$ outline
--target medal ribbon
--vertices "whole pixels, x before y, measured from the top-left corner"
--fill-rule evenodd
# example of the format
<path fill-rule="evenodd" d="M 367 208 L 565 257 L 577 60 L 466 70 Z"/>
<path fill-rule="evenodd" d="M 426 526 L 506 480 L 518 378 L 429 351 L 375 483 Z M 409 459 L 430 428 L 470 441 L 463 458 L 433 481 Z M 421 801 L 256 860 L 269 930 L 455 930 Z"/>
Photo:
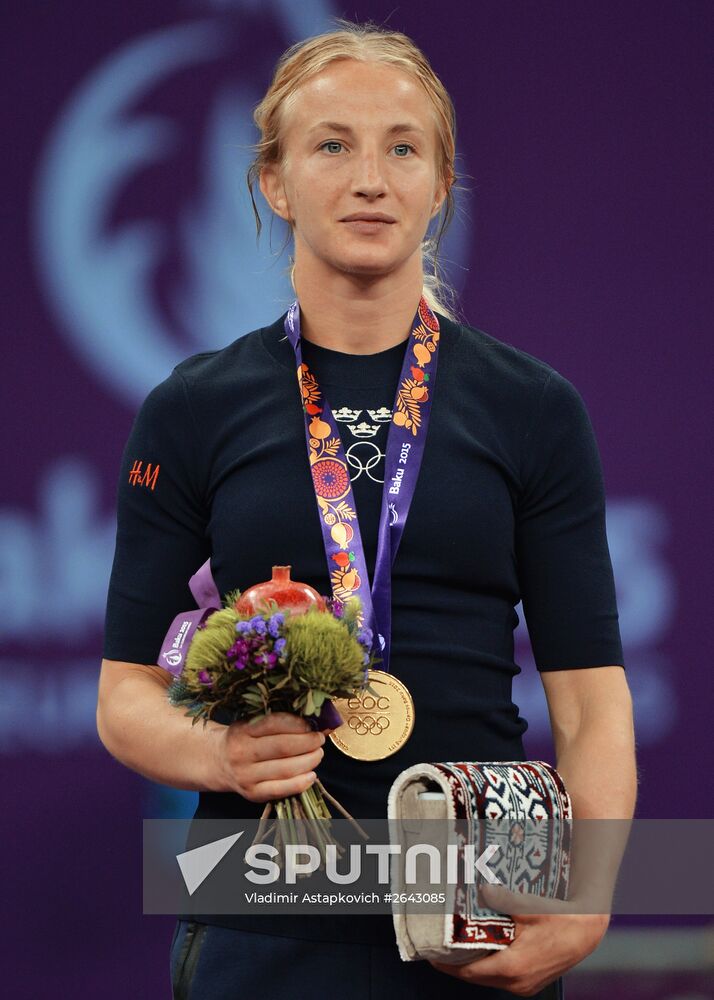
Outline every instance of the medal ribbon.
<path fill-rule="evenodd" d="M 385 470 L 374 577 L 371 591 L 347 461 L 334 415 L 314 376 L 302 359 L 299 304 L 297 299 L 288 310 L 284 325 L 286 334 L 295 352 L 298 382 L 304 414 L 308 455 L 322 532 L 333 597 L 345 602 L 356 596 L 360 599 L 365 618 L 372 633 L 372 650 L 383 659 L 379 669 L 389 672 L 391 629 L 391 571 L 406 522 L 420 470 L 429 422 L 436 377 L 440 333 L 438 320 L 422 295 L 413 321 L 394 402 L 385 455 Z"/>

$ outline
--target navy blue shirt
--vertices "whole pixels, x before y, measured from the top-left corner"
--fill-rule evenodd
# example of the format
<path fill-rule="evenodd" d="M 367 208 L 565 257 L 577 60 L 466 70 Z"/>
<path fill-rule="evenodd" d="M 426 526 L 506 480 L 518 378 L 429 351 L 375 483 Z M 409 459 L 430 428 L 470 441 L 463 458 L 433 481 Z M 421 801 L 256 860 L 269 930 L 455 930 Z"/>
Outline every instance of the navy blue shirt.
<path fill-rule="evenodd" d="M 526 759 L 522 739 L 527 723 L 512 700 L 512 679 L 521 669 L 514 660 L 515 607 L 521 600 L 538 671 L 624 665 L 612 568 L 605 530 L 605 494 L 598 448 L 586 407 L 576 388 L 548 364 L 473 327 L 452 322 L 437 312 L 441 329 L 437 378 L 421 471 L 393 569 L 391 670 L 407 684 L 415 703 L 415 729 L 405 746 L 384 761 L 356 762 L 327 742 L 319 777 L 356 818 L 384 817 L 390 784 L 402 770 L 418 762 L 453 760 L 518 761 Z M 194 606 L 187 580 L 208 557 L 220 593 L 270 579 L 272 565 L 292 565 L 292 577 L 330 594 L 329 574 L 308 461 L 294 353 L 283 331 L 284 313 L 273 325 L 245 334 L 224 349 L 189 357 L 149 394 L 135 421 L 124 454 L 119 482 L 117 543 L 107 603 L 104 655 L 107 659 L 153 664 L 172 618 Z M 370 579 L 373 573 L 389 423 L 406 341 L 372 355 L 345 354 L 303 340 L 304 360 L 314 372 L 335 414 L 348 461 Z M 264 807 L 233 793 L 200 792 L 198 818 L 258 817 Z M 255 928 L 256 917 L 222 917 L 214 922 Z M 305 937 L 308 918 L 298 916 Z"/>

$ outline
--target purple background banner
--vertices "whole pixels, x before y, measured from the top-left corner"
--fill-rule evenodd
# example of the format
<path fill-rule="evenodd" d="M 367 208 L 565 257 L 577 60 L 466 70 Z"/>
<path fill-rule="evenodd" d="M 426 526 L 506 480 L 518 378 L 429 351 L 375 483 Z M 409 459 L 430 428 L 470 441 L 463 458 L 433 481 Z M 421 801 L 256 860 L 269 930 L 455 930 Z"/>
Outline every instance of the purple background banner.
<path fill-rule="evenodd" d="M 139 403 L 178 361 L 276 319 L 292 300 L 279 226 L 257 248 L 244 178 L 254 138 L 251 110 L 265 91 L 278 55 L 295 40 L 328 28 L 331 14 L 383 22 L 410 35 L 424 49 L 455 100 L 459 165 L 466 186 L 444 252 L 469 323 L 550 363 L 574 383 L 585 399 L 601 449 L 608 500 L 608 535 L 615 572 L 628 679 L 634 695 L 641 783 L 638 816 L 654 818 L 711 817 L 710 518 L 711 260 L 704 222 L 711 199 L 711 78 L 706 72 L 714 9 L 709 2 L 466 2 L 331 5 L 327 0 L 100 4 L 78 1 L 14 4 L 3 11 L 4 365 L 0 426 L 5 464 L 0 501 L 0 747 L 4 768 L 3 894 L 9 920 L 3 934 L 13 998 L 50 996 L 63 984 L 77 997 L 169 996 L 168 947 L 174 920 L 141 915 L 141 819 L 191 814 L 196 795 L 155 786 L 112 760 L 96 736 L 95 712 L 104 604 L 114 542 L 114 498 L 122 449 Z M 514 699 L 531 725 L 524 739 L 529 756 L 554 760 L 545 701 L 523 624 L 519 628 Z M 570 998 L 591 995 L 583 970 L 573 974 Z"/>

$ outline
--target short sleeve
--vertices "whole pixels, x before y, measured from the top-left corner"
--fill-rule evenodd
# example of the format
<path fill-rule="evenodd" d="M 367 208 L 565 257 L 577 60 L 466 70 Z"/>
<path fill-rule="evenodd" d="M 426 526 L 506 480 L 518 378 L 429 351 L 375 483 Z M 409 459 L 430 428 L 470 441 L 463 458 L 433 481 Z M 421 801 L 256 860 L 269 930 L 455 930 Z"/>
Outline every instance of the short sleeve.
<path fill-rule="evenodd" d="M 134 422 L 121 461 L 117 498 L 117 536 L 106 607 L 103 655 L 108 659 L 147 664 L 155 664 L 165 635 L 174 617 L 182 611 L 196 607 L 187 582 L 210 554 L 206 531 L 207 519 L 197 465 L 198 441 L 184 378 L 175 370 L 168 378 L 149 393 Z"/>
<path fill-rule="evenodd" d="M 556 371 L 551 371 L 542 390 L 539 410 L 525 438 L 522 465 L 522 488 L 516 514 L 516 560 L 522 603 L 537 670 L 544 671 L 615 665 L 624 666 L 613 572 L 606 533 L 604 478 L 597 443 L 584 401 L 573 385 Z"/>

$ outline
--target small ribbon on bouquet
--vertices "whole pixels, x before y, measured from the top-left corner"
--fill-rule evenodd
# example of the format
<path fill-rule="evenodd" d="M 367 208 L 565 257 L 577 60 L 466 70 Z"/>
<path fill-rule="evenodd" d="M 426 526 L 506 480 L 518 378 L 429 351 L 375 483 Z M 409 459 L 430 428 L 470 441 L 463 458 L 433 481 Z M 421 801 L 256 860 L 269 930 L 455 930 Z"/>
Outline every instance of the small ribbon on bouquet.
<path fill-rule="evenodd" d="M 221 599 L 211 572 L 210 557 L 189 580 L 189 588 L 198 606 L 198 610 L 183 612 L 175 617 L 164 638 L 158 658 L 157 664 L 176 676 L 180 675 L 192 638 L 199 627 L 204 624 L 210 615 L 221 608 Z"/>
<path fill-rule="evenodd" d="M 198 606 L 197 610 L 179 613 L 173 620 L 164 638 L 158 658 L 157 663 L 176 677 L 180 675 L 192 640 L 196 632 L 214 612 L 221 609 L 222 604 L 219 592 L 212 574 L 209 558 L 189 580 L 189 588 Z M 306 720 L 313 730 L 319 731 L 338 728 L 344 721 L 332 702 L 328 699 L 323 702 L 319 716 L 305 716 Z"/>

